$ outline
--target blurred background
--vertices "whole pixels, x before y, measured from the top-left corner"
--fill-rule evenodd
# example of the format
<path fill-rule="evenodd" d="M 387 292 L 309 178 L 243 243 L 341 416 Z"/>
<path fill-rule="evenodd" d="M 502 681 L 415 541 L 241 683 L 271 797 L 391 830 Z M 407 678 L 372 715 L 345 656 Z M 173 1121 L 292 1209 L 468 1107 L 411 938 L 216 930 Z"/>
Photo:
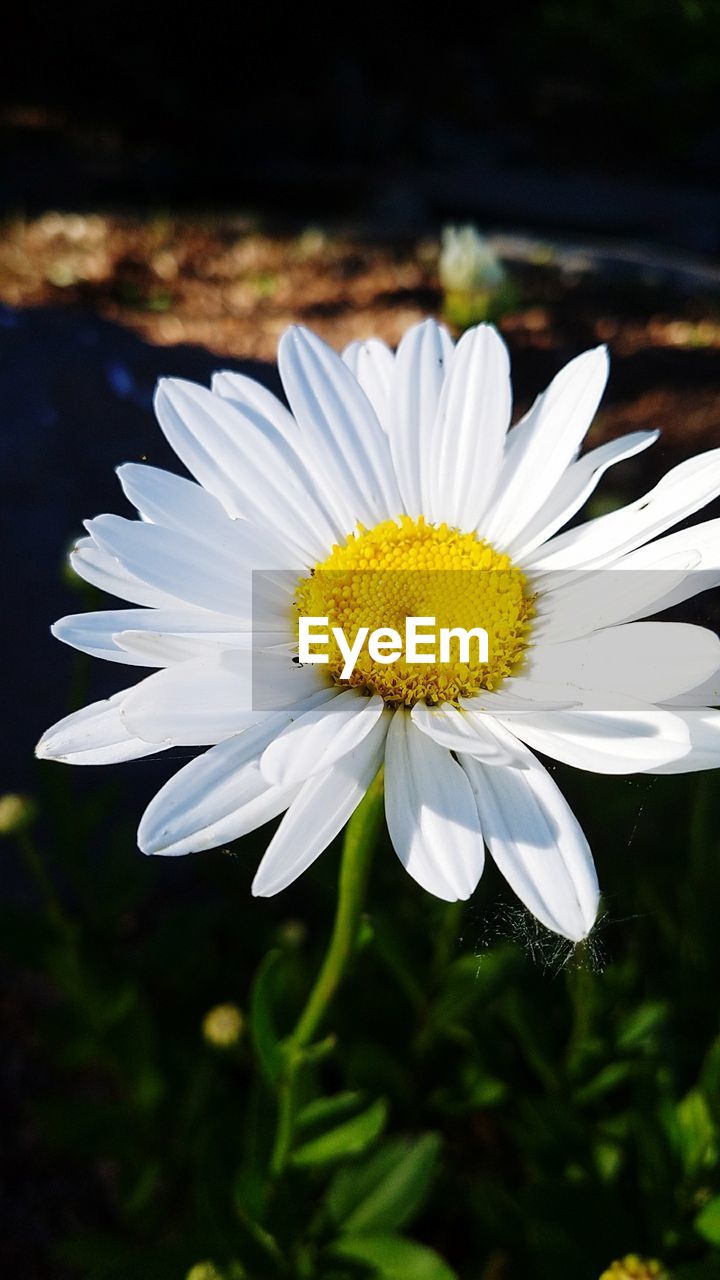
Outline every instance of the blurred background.
<path fill-rule="evenodd" d="M 141 859 L 133 832 L 145 802 L 178 765 L 179 754 L 104 771 L 35 765 L 31 749 L 45 726 L 73 708 L 119 688 L 118 674 L 51 641 L 49 622 L 103 601 L 64 569 L 64 556 L 88 515 L 124 510 L 112 468 L 131 459 L 177 468 L 151 415 L 152 386 L 165 373 L 205 380 L 220 366 L 246 370 L 276 390 L 276 340 L 289 322 L 308 323 L 336 347 L 374 333 L 394 345 L 408 325 L 431 313 L 458 332 L 483 318 L 497 322 L 512 351 L 518 414 L 566 360 L 596 342 L 609 343 L 613 373 L 590 443 L 643 427 L 662 427 L 661 444 L 615 469 L 588 514 L 636 497 L 683 457 L 720 444 L 720 4 L 713 0 L 543 0 L 420 15 L 411 8 L 284 16 L 259 6 L 148 4 L 54 13 L 32 0 L 4 14 L 0 120 L 0 471 L 8 605 L 1 641 L 9 724 L 1 746 L 3 1099 L 8 1116 L 0 1255 L 4 1273 L 30 1280 L 381 1276 L 389 1280 L 594 1280 L 625 1254 L 661 1258 L 678 1280 L 720 1277 L 720 1045 L 718 1019 L 719 798 L 715 777 L 620 780 L 556 771 L 597 853 L 607 912 L 587 949 L 569 956 L 531 926 L 490 871 L 464 914 L 420 896 L 386 848 L 372 872 L 367 943 L 331 1022 L 340 1046 L 312 1080 L 319 1097 L 344 1097 L 333 1123 L 384 1108 L 351 1159 L 343 1142 L 269 1189 L 264 1164 L 274 1105 L 272 1079 L 260 1076 L 268 1026 L 287 1032 L 322 952 L 332 909 L 337 849 L 277 902 L 252 902 L 248 888 L 267 830 L 225 851 L 163 864 Z M 393 1238 L 385 1253 L 346 1254 L 337 1240 Z M 612 1277 L 658 1275 L 637 1261 Z M 704 599 L 700 616 L 718 627 L 717 603 Z"/>

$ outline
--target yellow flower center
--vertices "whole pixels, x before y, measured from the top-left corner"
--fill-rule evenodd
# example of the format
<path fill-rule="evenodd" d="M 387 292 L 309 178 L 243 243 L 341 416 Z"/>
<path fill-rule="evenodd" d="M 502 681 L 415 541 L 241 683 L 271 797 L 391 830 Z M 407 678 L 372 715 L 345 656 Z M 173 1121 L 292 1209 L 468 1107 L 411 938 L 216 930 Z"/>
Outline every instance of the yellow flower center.
<path fill-rule="evenodd" d="M 534 600 L 525 576 L 510 559 L 473 534 L 403 516 L 366 530 L 361 525 L 344 546 L 336 545 L 329 556 L 298 582 L 294 602 L 298 623 L 300 618 L 328 618 L 328 643 L 312 652 L 326 652 L 329 661 L 323 668 L 336 683 L 382 694 L 388 704 L 410 706 L 419 701 L 456 703 L 460 698 L 495 689 L 517 667 L 528 642 Z M 342 678 L 346 658 L 331 629 L 339 629 L 351 646 L 362 629 L 395 631 L 405 639 L 407 618 L 434 619 L 434 626 L 423 625 L 422 632 L 437 635 L 437 643 L 423 641 L 423 654 L 432 661 L 408 662 L 405 647 L 394 661 L 381 661 L 372 655 L 369 642 L 363 645 L 350 676 Z M 482 627 L 487 634 L 487 654 L 474 636 L 464 645 L 462 636 L 447 636 L 444 660 L 440 660 L 440 629 L 470 631 Z"/>
<path fill-rule="evenodd" d="M 638 1255 L 632 1254 L 616 1261 L 601 1275 L 600 1280 L 668 1280 L 667 1272 L 659 1261 L 650 1259 L 642 1259 Z"/>

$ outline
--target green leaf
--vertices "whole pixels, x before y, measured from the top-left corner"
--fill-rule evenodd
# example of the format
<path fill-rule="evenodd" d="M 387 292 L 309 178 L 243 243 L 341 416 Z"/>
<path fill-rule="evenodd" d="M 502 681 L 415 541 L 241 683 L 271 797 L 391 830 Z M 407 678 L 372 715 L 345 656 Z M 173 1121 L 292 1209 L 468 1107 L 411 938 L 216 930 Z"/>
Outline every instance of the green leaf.
<path fill-rule="evenodd" d="M 677 1144 L 683 1167 L 688 1176 L 696 1176 L 701 1170 L 712 1166 L 717 1156 L 717 1142 L 715 1128 L 705 1099 L 699 1090 L 693 1089 L 681 1101 L 676 1108 Z"/>
<path fill-rule="evenodd" d="M 291 1156 L 291 1163 L 298 1167 L 308 1167 L 330 1163 L 361 1154 L 377 1139 L 384 1128 L 387 1116 L 387 1106 L 386 1101 L 379 1099 L 364 1111 L 336 1127 L 305 1143 L 295 1150 Z"/>
<path fill-rule="evenodd" d="M 628 1079 L 632 1077 L 635 1070 L 634 1063 L 623 1061 L 605 1064 L 596 1075 L 587 1083 L 575 1091 L 575 1101 L 581 1106 L 601 1098 L 627 1083 Z"/>
<path fill-rule="evenodd" d="M 393 1234 L 380 1234 L 372 1236 L 344 1237 L 330 1247 L 334 1256 L 362 1263 L 373 1269 L 373 1274 L 380 1280 L 458 1280 L 457 1275 L 440 1256 L 431 1249 Z"/>
<path fill-rule="evenodd" d="M 437 1162 L 440 1146 L 439 1135 L 429 1133 L 414 1140 L 398 1139 L 388 1142 L 361 1164 L 343 1169 L 337 1173 L 327 1193 L 326 1202 L 328 1212 L 334 1223 L 344 1232 L 352 1234 L 393 1230 L 403 1226 L 417 1213 L 427 1193 Z"/>
<path fill-rule="evenodd" d="M 277 1030 L 274 1013 L 276 984 L 282 954 L 276 950 L 268 953 L 260 965 L 251 989 L 249 1001 L 249 1026 L 252 1043 L 263 1074 L 270 1083 L 276 1082 L 282 1068 L 281 1038 Z"/>
<path fill-rule="evenodd" d="M 711 1044 L 705 1056 L 699 1079 L 699 1085 L 716 1123 L 720 1123 L 720 1035 Z"/>
<path fill-rule="evenodd" d="M 313 1130 L 326 1127 L 339 1119 L 343 1119 L 353 1112 L 358 1110 L 365 1100 L 365 1095 L 356 1091 L 347 1091 L 336 1095 L 315 1099 L 302 1108 L 297 1117 L 297 1128 L 301 1130 Z"/>
<path fill-rule="evenodd" d="M 702 1237 L 711 1244 L 720 1244 L 720 1196 L 716 1196 L 707 1203 L 695 1218 L 695 1228 Z"/>
<path fill-rule="evenodd" d="M 652 1047 L 657 1034 L 668 1020 L 668 1007 L 666 1001 L 645 1001 L 623 1017 L 619 1026 L 616 1039 L 617 1049 L 624 1051 L 633 1050 L 643 1047 Z"/>

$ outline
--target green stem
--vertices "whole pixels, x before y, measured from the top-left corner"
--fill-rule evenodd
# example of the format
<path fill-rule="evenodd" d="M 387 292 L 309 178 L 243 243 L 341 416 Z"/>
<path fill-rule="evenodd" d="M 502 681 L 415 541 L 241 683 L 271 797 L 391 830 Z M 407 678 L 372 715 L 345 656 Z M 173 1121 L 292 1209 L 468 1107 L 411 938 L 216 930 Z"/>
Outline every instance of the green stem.
<path fill-rule="evenodd" d="M 23 829 L 17 835 L 17 842 L 27 869 L 40 893 L 48 917 L 52 925 L 72 950 L 75 948 L 75 930 L 65 913 L 47 871 L 43 860 L 33 838 Z"/>
<path fill-rule="evenodd" d="M 306 1051 L 315 1038 L 339 987 L 357 943 L 372 855 L 383 812 L 383 776 L 381 770 L 347 824 L 344 836 L 335 920 L 327 952 L 306 1003 L 293 1031 L 285 1043 L 286 1067 L 279 1089 L 277 1130 L 271 1168 L 276 1176 L 282 1172 L 292 1143 L 297 1096 L 297 1080 L 298 1070 L 307 1056 Z"/>
<path fill-rule="evenodd" d="M 291 1036 L 294 1049 L 304 1049 L 315 1038 L 327 1010 L 339 986 L 356 943 L 374 846 L 383 811 L 382 803 L 383 789 L 382 777 L 379 773 L 363 800 L 349 820 L 344 837 L 336 913 L 331 940 L 321 968 L 304 1009 Z"/>
<path fill-rule="evenodd" d="M 90 1018 L 86 985 L 84 981 L 77 929 L 66 913 L 49 875 L 39 849 L 29 831 L 21 830 L 17 835 L 17 842 L 26 867 L 40 894 L 46 916 L 64 951 L 65 965 L 56 969 L 56 981 L 64 988 L 65 994 L 81 1006 L 86 1016 Z"/>
<path fill-rule="evenodd" d="M 285 1078 L 280 1082 L 278 1101 L 278 1114 L 274 1145 L 270 1165 L 272 1175 L 277 1178 L 283 1172 L 291 1146 L 294 1132 L 294 1121 L 296 1102 L 297 1059 L 289 1062 Z"/>

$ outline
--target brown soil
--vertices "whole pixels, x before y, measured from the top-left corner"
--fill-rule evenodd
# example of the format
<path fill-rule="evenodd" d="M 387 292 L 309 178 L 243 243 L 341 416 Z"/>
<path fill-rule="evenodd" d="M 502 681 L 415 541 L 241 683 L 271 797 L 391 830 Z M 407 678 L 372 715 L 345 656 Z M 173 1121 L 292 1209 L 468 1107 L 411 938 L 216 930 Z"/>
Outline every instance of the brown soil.
<path fill-rule="evenodd" d="M 442 296 L 437 275 L 437 243 L 431 240 L 390 242 L 332 235 L 311 228 L 299 236 L 268 235 L 243 219 L 136 219 L 111 216 L 48 213 L 35 220 L 8 222 L 0 231 L 0 302 L 14 307 L 71 306 L 89 309 L 134 329 L 155 345 L 200 344 L 220 355 L 274 361 L 279 334 L 292 322 L 307 323 L 339 349 L 354 338 L 375 334 L 394 345 L 408 326 L 424 316 L 442 314 Z M 522 303 L 499 321 L 512 349 L 525 354 L 516 364 L 518 404 L 525 405 L 564 359 L 595 342 L 609 342 L 614 370 L 604 408 L 592 432 L 595 441 L 643 426 L 661 426 L 664 442 L 681 453 L 720 444 L 720 314 L 712 299 L 659 293 L 640 284 L 568 276 L 551 264 L 527 264 L 513 268 Z"/>

